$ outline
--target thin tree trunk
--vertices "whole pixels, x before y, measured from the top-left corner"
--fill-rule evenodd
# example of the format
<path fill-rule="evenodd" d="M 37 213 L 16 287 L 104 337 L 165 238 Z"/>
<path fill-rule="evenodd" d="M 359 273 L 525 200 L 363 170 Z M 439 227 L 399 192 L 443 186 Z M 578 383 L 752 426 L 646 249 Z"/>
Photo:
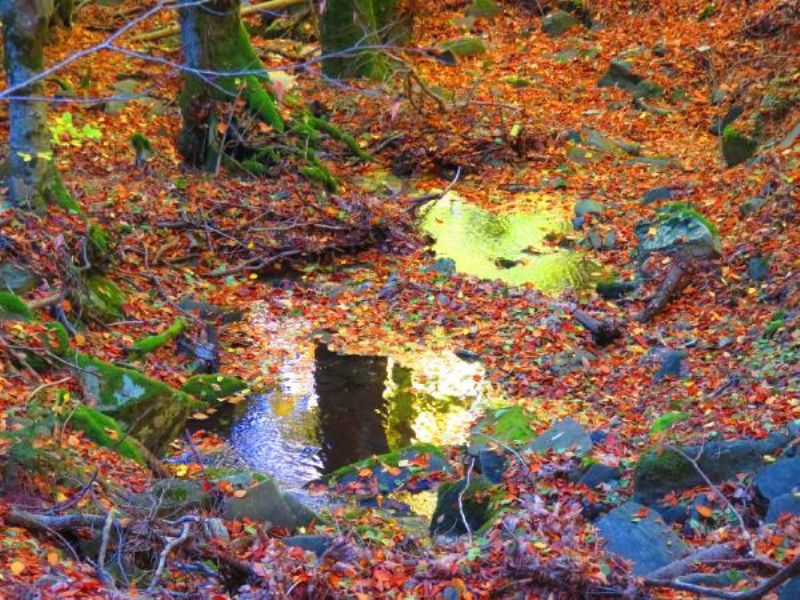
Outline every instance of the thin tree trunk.
<path fill-rule="evenodd" d="M 8 196 L 11 204 L 42 209 L 47 203 L 54 202 L 65 208 L 76 211 L 77 207 L 65 188 L 55 167 L 47 119 L 46 102 L 35 98 L 42 95 L 42 82 L 37 82 L 17 92 L 16 96 L 24 98 L 10 100 L 9 117 L 10 122 Z M 53 5 L 52 0 L 0 0 L 0 17 L 3 25 L 6 75 L 9 86 L 23 84 L 44 67 L 44 46 L 47 36 Z"/>
<path fill-rule="evenodd" d="M 224 125 L 230 113 L 228 109 L 220 109 L 218 105 L 242 98 L 252 112 L 279 132 L 285 128 L 272 96 L 263 86 L 270 81 L 252 45 L 242 22 L 240 0 L 210 0 L 206 3 L 183 7 L 179 13 L 184 62 L 190 71 L 185 74 L 184 83 L 179 99 L 183 120 L 183 127 L 179 143 L 179 151 L 190 164 L 213 171 L 218 163 L 218 156 L 224 144 L 217 137 L 217 124 Z"/>

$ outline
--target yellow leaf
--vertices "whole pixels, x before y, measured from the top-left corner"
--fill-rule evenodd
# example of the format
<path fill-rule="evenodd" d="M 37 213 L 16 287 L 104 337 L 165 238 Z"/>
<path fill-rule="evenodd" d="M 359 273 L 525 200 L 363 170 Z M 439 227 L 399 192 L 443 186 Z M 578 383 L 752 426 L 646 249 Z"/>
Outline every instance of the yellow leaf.
<path fill-rule="evenodd" d="M 705 505 L 700 504 L 695 507 L 695 509 L 701 516 L 705 518 L 709 518 L 713 513 L 713 508 Z"/>
<path fill-rule="evenodd" d="M 19 561 L 13 561 L 10 565 L 11 572 L 15 575 L 20 575 L 26 568 L 25 564 Z"/>
<path fill-rule="evenodd" d="M 50 551 L 49 553 L 48 551 L 46 558 L 49 565 L 54 566 L 58 564 L 59 558 L 59 554 L 55 551 Z"/>
<path fill-rule="evenodd" d="M 119 434 L 116 430 L 112 428 L 106 427 L 104 429 L 109 438 L 113 440 L 117 440 L 119 438 Z"/>
<path fill-rule="evenodd" d="M 191 415 L 192 420 L 193 419 L 198 420 L 203 420 L 208 419 L 208 415 L 204 413 L 200 412 L 198 412 Z"/>
<path fill-rule="evenodd" d="M 188 466 L 184 464 L 177 466 L 176 472 L 176 476 L 181 477 L 185 476 L 188 472 Z"/>
<path fill-rule="evenodd" d="M 247 490 L 239 489 L 241 490 L 236 490 L 233 495 L 237 498 L 241 498 L 247 495 Z"/>
<path fill-rule="evenodd" d="M 548 544 L 547 544 L 543 542 L 536 542 L 532 545 L 538 549 L 543 550 L 548 548 Z"/>

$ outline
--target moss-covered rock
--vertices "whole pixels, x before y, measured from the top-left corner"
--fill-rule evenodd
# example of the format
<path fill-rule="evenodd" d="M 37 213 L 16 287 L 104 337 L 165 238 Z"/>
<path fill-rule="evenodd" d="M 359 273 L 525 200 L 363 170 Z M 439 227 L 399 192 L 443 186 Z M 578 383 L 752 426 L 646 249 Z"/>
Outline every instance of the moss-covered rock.
<path fill-rule="evenodd" d="M 520 406 L 513 405 L 495 409 L 484 415 L 472 429 L 469 442 L 469 452 L 476 456 L 480 450 L 490 446 L 497 445 L 497 442 L 510 446 L 524 445 L 532 440 L 536 434 L 530 425 L 534 420 L 533 416 Z"/>
<path fill-rule="evenodd" d="M 119 367 L 87 355 L 75 354 L 74 361 L 77 367 L 76 371 L 87 397 L 94 401 L 96 409 L 119 420 L 130 434 L 141 442 L 149 450 L 157 454 L 173 439 L 179 435 L 189 415 L 206 405 L 185 393 L 132 369 Z"/>
<path fill-rule="evenodd" d="M 461 57 L 470 57 L 485 54 L 487 50 L 485 43 L 481 38 L 475 37 L 463 37 L 450 40 L 442 44 L 442 48 L 456 56 Z"/>
<path fill-rule="evenodd" d="M 681 492 L 699 485 L 704 485 L 705 481 L 696 468 L 680 452 L 697 461 L 699 469 L 714 483 L 735 479 L 738 473 L 753 473 L 763 465 L 763 456 L 776 451 L 788 442 L 788 437 L 776 434 L 764 440 L 738 440 L 726 442 L 711 442 L 702 447 L 685 447 L 679 452 L 672 449 L 651 450 L 641 455 L 634 471 L 634 500 L 649 505 L 671 492 Z"/>
<path fill-rule="evenodd" d="M 217 374 L 200 374 L 191 377 L 182 385 L 181 390 L 205 402 L 210 402 L 232 396 L 244 390 L 248 387 L 244 381 L 236 377 Z"/>
<path fill-rule="evenodd" d="M 269 523 L 275 526 L 282 527 L 290 531 L 306 523 L 299 523 L 294 511 L 281 493 L 274 481 L 270 478 L 253 487 L 247 489 L 245 496 L 228 498 L 223 502 L 222 515 L 226 520 L 241 520 L 246 518 L 256 522 Z"/>
<path fill-rule="evenodd" d="M 498 15 L 502 13 L 502 8 L 493 0 L 472 0 L 472 2 L 465 10 L 466 15 L 477 18 L 490 18 Z"/>
<path fill-rule="evenodd" d="M 123 430 L 117 421 L 108 415 L 88 406 L 80 406 L 73 411 L 69 422 L 73 428 L 83 431 L 89 439 L 100 445 L 114 450 L 121 455 L 143 464 L 144 460 L 138 444 L 135 440 L 126 437 Z"/>
<path fill-rule="evenodd" d="M 756 141 L 738 131 L 733 125 L 729 125 L 723 130 L 722 137 L 722 146 L 723 156 L 728 167 L 732 167 L 744 162 L 752 157 L 756 152 L 758 145 Z"/>
<path fill-rule="evenodd" d="M 479 530 L 490 521 L 497 511 L 494 495 L 495 488 L 487 479 L 479 475 L 473 475 L 468 482 L 464 479 L 454 483 L 444 483 L 438 488 L 437 505 L 431 520 L 430 528 L 431 534 L 459 535 L 467 532 L 466 523 L 473 533 Z"/>
<path fill-rule="evenodd" d="M 389 492 L 405 486 L 413 477 L 424 478 L 434 475 L 450 472 L 451 468 L 447 462 L 440 448 L 431 444 L 416 444 L 388 453 L 368 458 L 353 464 L 342 467 L 324 477 L 329 485 L 345 485 L 364 483 L 374 480 L 382 492 Z"/>
<path fill-rule="evenodd" d="M 30 321 L 34 320 L 34 315 L 24 300 L 12 292 L 0 291 L 0 320 L 23 321 Z"/>
<path fill-rule="evenodd" d="M 0 262 L 0 289 L 17 293 L 18 294 L 24 294 L 32 290 L 38 285 L 39 279 L 36 275 L 29 271 L 14 264 L 5 262 Z"/>
<path fill-rule="evenodd" d="M 572 28 L 579 24 L 578 18 L 569 13 L 559 9 L 546 14 L 542 21 L 542 31 L 552 37 L 558 37 L 562 35 Z"/>
<path fill-rule="evenodd" d="M 110 280 L 105 277 L 96 274 L 85 277 L 77 293 L 77 299 L 83 315 L 101 322 L 108 322 L 126 318 L 123 308 L 126 298 L 119 288 Z"/>
<path fill-rule="evenodd" d="M 69 335 L 65 328 L 61 323 L 55 322 L 48 322 L 45 326 L 48 334 L 42 336 L 43 344 L 51 352 L 59 356 L 63 356 L 69 350 L 70 344 L 70 340 Z"/>

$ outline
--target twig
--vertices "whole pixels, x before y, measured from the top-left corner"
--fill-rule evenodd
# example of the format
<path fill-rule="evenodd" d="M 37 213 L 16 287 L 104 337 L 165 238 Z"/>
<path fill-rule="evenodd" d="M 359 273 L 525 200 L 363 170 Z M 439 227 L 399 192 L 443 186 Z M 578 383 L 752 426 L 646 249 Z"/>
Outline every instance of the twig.
<path fill-rule="evenodd" d="M 449 193 L 459 180 L 462 172 L 462 167 L 458 165 L 454 177 L 441 192 L 435 192 L 411 199 L 405 210 L 409 213 L 414 213 L 423 205 L 432 200 L 437 200 L 442 198 Z"/>
<path fill-rule="evenodd" d="M 98 555 L 96 569 L 102 581 L 111 588 L 115 589 L 114 580 L 106 570 L 105 567 L 105 561 L 110 535 L 111 528 L 113 521 L 112 511 L 109 510 L 103 527 L 101 544 Z"/>
<path fill-rule="evenodd" d="M 463 502 L 463 496 L 469 487 L 471 474 L 475 463 L 475 458 L 472 457 L 467 471 L 465 484 L 458 496 L 458 502 L 459 512 L 467 533 L 469 546 L 470 544 L 471 546 L 473 537 L 471 528 L 464 511 Z"/>
<path fill-rule="evenodd" d="M 736 551 L 732 545 L 725 544 L 712 546 L 708 548 L 702 548 L 686 557 L 672 562 L 648 574 L 648 578 L 654 580 L 671 580 L 683 575 L 694 565 L 699 563 L 706 564 L 728 559 L 736 555 Z"/>
<path fill-rule="evenodd" d="M 25 402 L 26 405 L 30 403 L 34 399 L 38 393 L 47 388 L 53 386 L 62 384 L 72 379 L 72 376 L 68 376 L 61 379 L 51 382 L 46 382 L 40 385 L 33 390 L 28 396 Z"/>
<path fill-rule="evenodd" d="M 194 520 L 183 524 L 181 532 L 179 536 L 170 540 L 165 546 L 160 554 L 158 564 L 152 580 L 146 591 L 150 593 L 154 592 L 157 587 L 163 571 L 165 567 L 168 556 L 174 548 L 188 540 L 190 528 Z"/>

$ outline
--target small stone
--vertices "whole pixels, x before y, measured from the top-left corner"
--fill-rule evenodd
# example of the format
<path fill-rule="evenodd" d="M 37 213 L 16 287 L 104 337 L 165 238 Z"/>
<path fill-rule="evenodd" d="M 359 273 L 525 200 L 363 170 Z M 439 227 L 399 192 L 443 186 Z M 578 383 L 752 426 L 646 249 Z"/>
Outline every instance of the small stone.
<path fill-rule="evenodd" d="M 763 206 L 767 202 L 767 198 L 759 196 L 749 198 L 749 199 L 740 205 L 739 209 L 740 215 L 745 216 L 752 213 L 756 211 Z"/>
<path fill-rule="evenodd" d="M 601 464 L 595 463 L 588 468 L 579 479 L 578 483 L 593 488 L 605 483 L 621 478 L 621 472 L 619 468 Z"/>
<path fill-rule="evenodd" d="M 749 259 L 747 269 L 749 279 L 755 282 L 765 281 L 769 273 L 769 262 L 765 257 L 759 256 L 754 256 Z"/>
<path fill-rule="evenodd" d="M 508 463 L 504 453 L 486 448 L 479 450 L 478 457 L 480 471 L 490 482 L 497 483 L 501 482 Z"/>
<path fill-rule="evenodd" d="M 661 200 L 672 200 L 672 192 L 670 188 L 666 186 L 654 188 L 645 193 L 641 201 L 641 204 L 646 205 Z"/>
<path fill-rule="evenodd" d="M 588 214 L 600 215 L 604 212 L 605 208 L 603 203 L 593 199 L 583 199 L 576 202 L 574 208 L 575 217 L 583 217 Z"/>
<path fill-rule="evenodd" d="M 796 493 L 790 493 L 778 496 L 771 500 L 765 519 L 767 523 L 775 523 L 781 515 L 788 514 L 796 516 L 800 514 L 800 496 Z"/>
<path fill-rule="evenodd" d="M 723 129 L 722 138 L 722 146 L 723 156 L 728 167 L 733 167 L 748 160 L 755 155 L 758 145 L 756 141 L 738 131 L 731 124 Z"/>
<path fill-rule="evenodd" d="M 578 19 L 572 15 L 564 11 L 557 9 L 548 14 L 543 18 L 542 25 L 542 31 L 552 37 L 559 37 L 575 26 L 579 24 Z"/>
<path fill-rule="evenodd" d="M 678 377 L 685 378 L 687 375 L 687 370 L 683 362 L 687 356 L 685 352 L 681 351 L 669 350 L 662 357 L 659 369 L 654 378 L 656 382 L 660 381 L 666 377 Z"/>
<path fill-rule="evenodd" d="M 286 537 L 281 540 L 286 546 L 301 548 L 308 552 L 313 552 L 317 557 L 321 557 L 333 543 L 333 538 L 325 535 L 298 535 Z"/>

